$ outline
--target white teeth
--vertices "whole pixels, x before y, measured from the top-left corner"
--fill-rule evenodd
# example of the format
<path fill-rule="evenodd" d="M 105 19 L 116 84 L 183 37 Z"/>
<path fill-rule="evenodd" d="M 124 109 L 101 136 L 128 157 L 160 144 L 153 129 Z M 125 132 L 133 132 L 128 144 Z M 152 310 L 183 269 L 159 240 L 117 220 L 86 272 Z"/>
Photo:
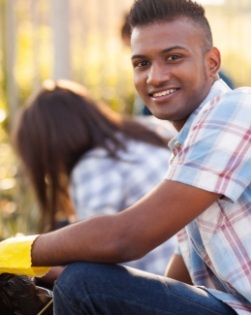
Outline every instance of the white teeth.
<path fill-rule="evenodd" d="M 154 97 L 159 97 L 167 95 L 172 93 L 176 90 L 175 89 L 171 89 L 169 90 L 163 91 L 158 93 L 154 93 L 153 96 Z"/>

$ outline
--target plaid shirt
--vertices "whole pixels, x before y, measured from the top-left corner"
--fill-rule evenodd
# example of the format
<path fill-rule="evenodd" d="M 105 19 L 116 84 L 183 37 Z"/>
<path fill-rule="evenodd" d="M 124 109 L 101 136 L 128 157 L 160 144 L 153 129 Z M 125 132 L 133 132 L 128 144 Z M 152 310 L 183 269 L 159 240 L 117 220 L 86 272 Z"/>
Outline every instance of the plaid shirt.
<path fill-rule="evenodd" d="M 178 233 L 179 248 L 189 271 L 194 284 L 202 287 L 219 299 L 230 305 L 239 314 L 246 315 L 251 313 L 251 92 L 250 88 L 229 89 L 222 80 L 218 80 L 213 86 L 209 94 L 201 105 L 192 114 L 176 138 L 171 140 L 170 145 L 173 152 L 171 166 L 166 178 L 220 194 L 223 196 L 194 220 Z"/>
<path fill-rule="evenodd" d="M 118 151 L 119 159 L 112 158 L 108 155 L 107 151 L 101 148 L 97 148 L 85 154 L 75 167 L 72 173 L 70 189 L 71 195 L 76 211 L 79 220 L 100 214 L 113 214 L 129 207 L 141 198 L 163 179 L 167 171 L 170 154 L 170 149 L 158 147 L 146 143 L 127 139 L 123 137 L 122 141 L 126 144 L 126 151 Z M 147 271 L 163 275 L 168 261 L 173 253 L 177 239 L 174 237 L 156 248 L 141 259 L 126 264 Z M 173 134 L 170 127 L 164 127 L 163 123 L 161 124 L 156 123 L 156 128 L 162 133 L 166 135 Z M 141 120 L 147 122 L 152 123 L 152 119 L 142 117 Z M 155 121 L 151 127 L 155 126 Z"/>

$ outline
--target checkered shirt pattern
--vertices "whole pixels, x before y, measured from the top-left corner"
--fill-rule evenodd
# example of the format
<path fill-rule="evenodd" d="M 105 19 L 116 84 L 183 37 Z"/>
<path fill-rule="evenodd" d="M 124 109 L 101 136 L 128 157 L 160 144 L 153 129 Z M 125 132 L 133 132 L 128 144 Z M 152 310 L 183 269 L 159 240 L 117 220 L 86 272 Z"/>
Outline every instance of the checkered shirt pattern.
<path fill-rule="evenodd" d="M 178 233 L 179 248 L 195 285 L 200 286 L 221 300 L 228 304 L 239 314 L 244 315 L 251 314 L 251 88 L 240 88 L 233 90 L 229 89 L 222 80 L 218 80 L 213 86 L 209 94 L 201 105 L 192 114 L 180 132 L 169 144 L 173 154 L 167 178 L 222 195 L 222 197 L 199 216 Z"/>
<path fill-rule="evenodd" d="M 127 208 L 133 204 L 146 194 L 157 184 L 163 179 L 167 171 L 170 152 L 169 148 L 161 148 L 142 142 L 131 140 L 125 138 L 121 140 L 126 144 L 126 151 L 118 151 L 119 159 L 112 159 L 103 148 L 97 148 L 84 155 L 72 172 L 70 189 L 71 195 L 76 211 L 78 220 L 81 220 L 99 214 L 113 214 Z M 147 271 L 163 275 L 168 261 L 173 253 L 177 239 L 174 237 L 158 247 L 139 260 L 127 263 L 127 265 Z"/>

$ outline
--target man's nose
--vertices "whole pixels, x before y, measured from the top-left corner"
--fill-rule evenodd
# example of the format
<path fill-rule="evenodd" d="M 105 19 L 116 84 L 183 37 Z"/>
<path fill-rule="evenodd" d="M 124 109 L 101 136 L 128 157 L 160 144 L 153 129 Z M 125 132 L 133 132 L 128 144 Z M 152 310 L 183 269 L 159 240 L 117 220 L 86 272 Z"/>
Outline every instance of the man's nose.
<path fill-rule="evenodd" d="M 147 84 L 154 85 L 156 86 L 168 80 L 170 75 L 168 69 L 161 64 L 156 62 L 157 63 L 153 63 L 149 69 L 148 75 L 147 78 Z"/>

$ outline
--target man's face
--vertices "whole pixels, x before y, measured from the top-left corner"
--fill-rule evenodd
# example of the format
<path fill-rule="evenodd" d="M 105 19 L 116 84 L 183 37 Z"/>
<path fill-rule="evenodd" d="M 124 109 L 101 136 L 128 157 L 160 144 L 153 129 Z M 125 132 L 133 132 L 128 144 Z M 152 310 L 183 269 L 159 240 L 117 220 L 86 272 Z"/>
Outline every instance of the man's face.
<path fill-rule="evenodd" d="M 220 57 L 216 49 L 211 49 L 208 53 L 203 46 L 202 36 L 198 26 L 194 25 L 190 20 L 184 18 L 180 18 L 171 22 L 157 23 L 141 27 L 137 27 L 133 29 L 131 38 L 132 60 L 134 71 L 134 80 L 135 86 L 140 96 L 152 113 L 158 118 L 172 121 L 174 125 L 178 130 L 182 128 L 188 117 L 207 95 L 213 83 L 217 77 L 217 72 L 220 62 Z"/>

